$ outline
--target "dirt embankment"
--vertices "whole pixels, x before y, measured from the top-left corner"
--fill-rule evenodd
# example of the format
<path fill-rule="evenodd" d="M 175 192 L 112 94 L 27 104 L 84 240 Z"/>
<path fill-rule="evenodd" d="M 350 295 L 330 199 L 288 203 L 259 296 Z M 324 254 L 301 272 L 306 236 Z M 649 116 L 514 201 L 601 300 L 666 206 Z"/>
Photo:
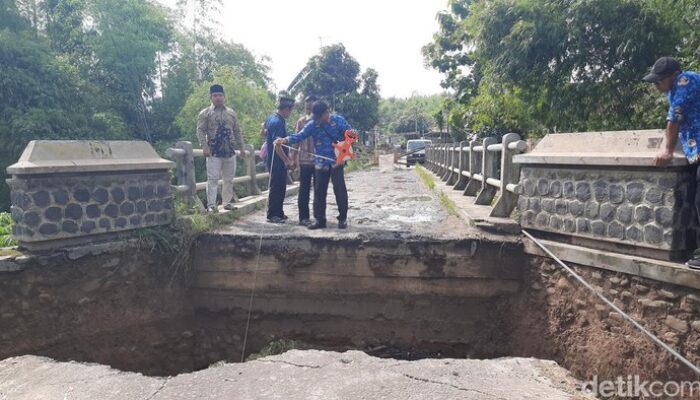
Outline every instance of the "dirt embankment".
<path fill-rule="evenodd" d="M 554 359 L 581 379 L 614 379 L 620 376 L 639 375 L 642 380 L 696 380 L 696 376 L 686 367 L 675 361 L 669 353 L 663 350 L 606 305 L 551 260 L 532 257 L 525 289 L 514 303 L 514 324 L 511 328 L 513 344 L 512 356 L 524 355 Z M 700 364 L 700 291 L 623 274 L 587 267 L 573 266 L 576 271 L 602 294 L 660 338 L 696 364 Z"/>

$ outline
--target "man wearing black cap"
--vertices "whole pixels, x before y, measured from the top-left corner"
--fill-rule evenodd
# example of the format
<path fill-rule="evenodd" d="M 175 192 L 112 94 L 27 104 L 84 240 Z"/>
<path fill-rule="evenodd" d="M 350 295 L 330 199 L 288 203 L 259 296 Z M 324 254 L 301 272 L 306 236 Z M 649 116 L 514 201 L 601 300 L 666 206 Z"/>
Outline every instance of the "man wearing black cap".
<path fill-rule="evenodd" d="M 299 224 L 307 227 L 312 224 L 310 217 L 309 204 L 313 178 L 315 169 L 314 164 L 315 160 L 313 154 L 315 150 L 314 142 L 313 138 L 309 137 L 298 144 L 297 149 L 292 155 L 295 161 L 299 166 L 299 191 L 298 198 Z M 304 127 L 312 118 L 312 107 L 314 103 L 319 100 L 316 96 L 310 95 L 305 98 L 305 111 L 307 112 L 298 119 L 295 132 L 301 131 Z"/>
<path fill-rule="evenodd" d="M 197 131 L 198 140 L 206 158 L 207 176 L 207 207 L 210 212 L 218 212 L 216 204 L 219 179 L 223 176 L 222 193 L 222 203 L 227 210 L 232 210 L 233 188 L 233 181 L 236 171 L 236 150 L 242 152 L 244 144 L 238 120 L 234 110 L 225 106 L 225 97 L 224 90 L 221 85 L 215 84 L 210 87 L 211 106 L 204 109 L 198 114 Z"/>
<path fill-rule="evenodd" d="M 267 133 L 266 141 L 267 147 L 267 154 L 266 165 L 271 174 L 268 198 L 267 221 L 271 223 L 284 223 L 287 218 L 284 214 L 283 209 L 283 204 L 286 193 L 288 153 L 286 148 L 281 148 L 275 149 L 273 144 L 276 139 L 287 137 L 286 124 L 286 119 L 290 116 L 295 103 L 294 99 L 285 95 L 280 95 L 278 100 L 277 111 L 266 120 L 263 128 Z"/>
<path fill-rule="evenodd" d="M 655 84 L 657 90 L 667 94 L 669 102 L 665 140 L 659 153 L 656 158 L 656 165 L 662 167 L 668 164 L 673 157 L 673 153 L 679 139 L 684 153 L 688 161 L 695 170 L 696 182 L 700 182 L 700 168 L 697 167 L 699 158 L 698 145 L 700 138 L 700 74 L 689 71 L 683 71 L 679 62 L 671 57 L 662 57 L 656 61 L 650 73 L 643 78 L 644 81 Z M 696 185 L 695 205 L 700 217 L 700 184 Z M 687 262 L 688 266 L 695 269 L 700 269 L 700 258 L 696 258 Z"/>

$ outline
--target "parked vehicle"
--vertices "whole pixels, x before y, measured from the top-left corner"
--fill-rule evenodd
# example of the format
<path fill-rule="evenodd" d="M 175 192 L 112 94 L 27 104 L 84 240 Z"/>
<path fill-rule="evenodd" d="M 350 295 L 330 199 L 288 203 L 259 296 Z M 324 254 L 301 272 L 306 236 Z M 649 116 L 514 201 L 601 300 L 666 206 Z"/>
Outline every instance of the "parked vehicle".
<path fill-rule="evenodd" d="M 408 140 L 406 146 L 407 153 L 406 159 L 406 163 L 408 167 L 417 163 L 424 164 L 426 155 L 425 148 L 432 145 L 432 141 L 427 139 L 415 139 L 413 140 Z"/>

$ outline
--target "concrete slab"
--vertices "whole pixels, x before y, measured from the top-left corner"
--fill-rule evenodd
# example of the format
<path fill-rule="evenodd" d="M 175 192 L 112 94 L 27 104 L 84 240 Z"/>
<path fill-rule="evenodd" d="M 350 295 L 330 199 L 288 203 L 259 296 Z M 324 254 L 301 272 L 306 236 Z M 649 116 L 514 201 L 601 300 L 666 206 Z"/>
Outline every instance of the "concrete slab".
<path fill-rule="evenodd" d="M 293 351 L 244 363 L 215 365 L 204 370 L 168 378 L 148 377 L 134 373 L 124 373 L 104 366 L 75 363 L 59 363 L 49 359 L 32 356 L 12 358 L 0 362 L 0 398 L 11 400 L 97 399 L 108 400 L 138 399 L 165 400 L 218 399 L 325 399 L 488 399 L 594 399 L 576 389 L 578 382 L 554 362 L 527 358 L 508 358 L 489 360 L 428 359 L 417 361 L 404 361 L 374 358 L 356 350 L 342 353 L 320 351 Z"/>
<path fill-rule="evenodd" d="M 257 237 L 264 233 L 266 238 L 287 237 L 350 239 L 377 239 L 381 238 L 397 240 L 426 238 L 450 240 L 468 238 L 486 238 L 484 233 L 470 226 L 461 219 L 449 214 L 441 204 L 438 196 L 423 185 L 412 169 L 396 169 L 386 172 L 381 172 L 376 168 L 370 170 L 350 172 L 346 176 L 350 206 L 348 218 L 349 230 L 338 230 L 336 226 L 337 208 L 333 191 L 329 187 L 327 216 L 329 229 L 311 231 L 298 224 L 297 196 L 286 197 L 284 209 L 289 218 L 286 224 L 278 225 L 266 223 L 265 212 L 261 210 L 243 218 L 229 227 L 219 230 L 216 234 Z"/>
<path fill-rule="evenodd" d="M 513 160 L 515 163 L 534 164 L 558 164 L 582 166 L 586 165 L 597 166 L 643 166 L 650 167 L 654 166 L 654 160 L 663 142 L 664 130 L 640 130 L 638 131 L 620 131 L 573 133 L 549 134 L 542 139 L 533 150 L 526 154 L 516 155 Z M 679 144 L 669 166 L 686 166 L 687 162 L 680 149 Z"/>
<path fill-rule="evenodd" d="M 13 175 L 41 174 L 48 173 L 93 172 L 147 170 L 166 170 L 174 167 L 174 163 L 161 158 L 149 143 L 144 141 L 99 141 L 77 140 L 35 140 L 28 144 L 17 163 L 7 167 L 7 173 Z"/>

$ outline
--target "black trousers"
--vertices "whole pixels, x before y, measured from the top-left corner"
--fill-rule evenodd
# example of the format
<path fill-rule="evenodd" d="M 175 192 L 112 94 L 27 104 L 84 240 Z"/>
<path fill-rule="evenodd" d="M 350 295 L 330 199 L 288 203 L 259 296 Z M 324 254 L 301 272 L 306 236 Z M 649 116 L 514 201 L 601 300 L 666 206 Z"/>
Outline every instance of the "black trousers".
<path fill-rule="evenodd" d="M 315 169 L 314 165 L 300 165 L 299 186 L 298 202 L 299 218 L 300 221 L 310 219 L 309 204 L 313 178 L 315 173 Z"/>
<path fill-rule="evenodd" d="M 347 190 L 344 178 L 344 166 L 326 169 L 315 169 L 314 206 L 314 216 L 317 221 L 322 223 L 326 223 L 326 201 L 329 182 L 333 182 L 333 188 L 339 212 L 338 220 L 343 221 L 347 220 L 348 206 L 348 197 Z"/>
<path fill-rule="evenodd" d="M 287 175 L 287 169 L 283 161 L 275 154 L 274 162 L 272 165 L 268 198 L 267 218 L 269 219 L 275 217 L 282 218 L 284 214 L 283 209 L 283 203 L 286 195 Z"/>

